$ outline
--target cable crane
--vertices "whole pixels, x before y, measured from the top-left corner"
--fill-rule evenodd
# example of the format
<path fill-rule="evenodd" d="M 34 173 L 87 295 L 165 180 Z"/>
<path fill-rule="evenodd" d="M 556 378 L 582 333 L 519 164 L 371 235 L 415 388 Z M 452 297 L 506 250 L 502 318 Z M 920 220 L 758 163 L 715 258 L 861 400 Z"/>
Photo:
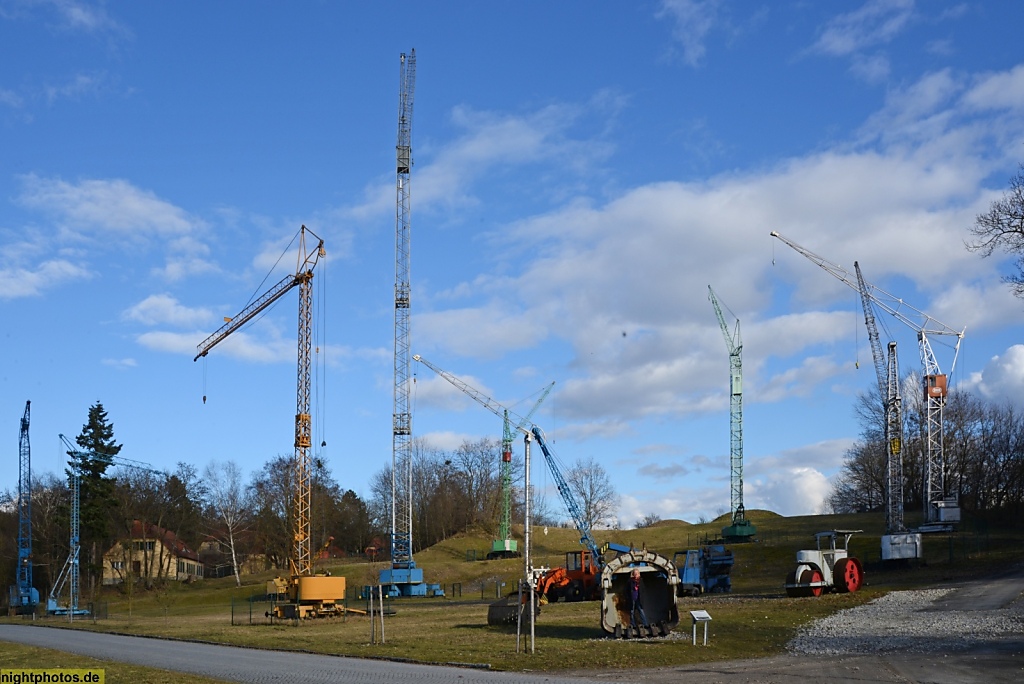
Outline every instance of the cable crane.
<path fill-rule="evenodd" d="M 723 528 L 722 534 L 724 541 L 737 542 L 751 541 L 756 533 L 756 527 L 746 518 L 743 500 L 743 427 L 742 404 L 742 342 L 740 332 L 740 320 L 736 319 L 734 332 L 730 334 L 719 302 L 713 290 L 709 284 L 709 297 L 714 309 L 729 353 L 730 365 L 730 456 L 731 486 L 731 525 Z"/>
<path fill-rule="evenodd" d="M 194 361 L 206 356 L 215 346 L 277 301 L 294 287 L 299 287 L 297 390 L 294 442 L 294 500 L 293 543 L 290 560 L 291 579 L 278 578 L 274 581 L 278 591 L 267 593 L 287 594 L 291 603 L 275 606 L 276 616 L 287 619 L 313 617 L 335 613 L 345 597 L 345 577 L 318 577 L 314 576 L 310 532 L 311 468 L 309 452 L 312 440 L 312 431 L 310 409 L 312 337 L 312 287 L 313 271 L 320 258 L 325 256 L 324 241 L 303 225 L 299 230 L 297 265 L 295 273 L 286 276 L 199 344 Z M 307 232 L 318 241 L 315 249 L 307 252 L 306 241 Z"/>
<path fill-rule="evenodd" d="M 410 270 L 411 230 L 410 175 L 412 164 L 411 137 L 416 65 L 415 49 L 400 55 L 400 79 L 396 164 L 396 256 L 393 424 L 392 504 L 391 567 L 381 571 L 380 581 L 392 596 L 425 596 L 427 592 L 422 569 L 417 568 L 413 555 L 412 522 L 412 422 L 410 408 L 410 315 L 411 293 Z"/>
<path fill-rule="evenodd" d="M 511 423 L 508 410 L 504 410 L 503 423 L 502 456 L 500 471 L 502 503 L 501 518 L 499 522 L 499 539 L 492 541 L 492 549 L 487 555 L 488 559 L 519 557 L 516 539 L 512 539 L 511 530 L 512 461 L 512 445 L 516 434 L 523 429 L 546 398 L 554 386 L 554 381 L 543 390 L 541 395 L 527 414 L 514 428 Z"/>
<path fill-rule="evenodd" d="M 931 345 L 929 337 L 948 336 L 955 337 L 954 353 L 949 372 L 953 372 L 965 330 L 957 331 L 881 289 L 864 281 L 859 281 L 842 267 L 821 257 L 773 231 L 769 233 L 861 294 L 908 327 L 916 332 L 922 365 L 923 394 L 926 401 L 927 449 L 923 487 L 924 525 L 920 527 L 921 532 L 950 530 L 961 517 L 956 497 L 946 497 L 944 483 L 943 427 L 943 409 L 948 393 L 947 375 L 942 372 Z M 876 360 L 876 375 L 879 365 Z"/>
<path fill-rule="evenodd" d="M 29 436 L 30 414 L 30 401 L 26 401 L 24 413 L 21 419 L 19 443 L 18 532 L 17 581 L 9 590 L 9 609 L 15 613 L 32 613 L 39 602 L 39 592 L 33 585 L 31 501 L 32 497 L 31 464 L 31 453 Z"/>

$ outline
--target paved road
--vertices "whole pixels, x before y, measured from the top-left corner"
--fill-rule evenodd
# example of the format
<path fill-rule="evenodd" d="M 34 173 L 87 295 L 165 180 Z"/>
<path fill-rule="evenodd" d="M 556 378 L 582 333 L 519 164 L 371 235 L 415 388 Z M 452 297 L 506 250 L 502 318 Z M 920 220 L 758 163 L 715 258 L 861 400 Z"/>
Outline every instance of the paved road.
<path fill-rule="evenodd" d="M 122 662 L 252 684 L 287 682 L 291 684 L 360 684 L 378 682 L 422 682 L 428 684 L 585 684 L 599 680 L 584 678 L 569 678 L 539 674 L 496 672 L 479 669 L 423 665 L 376 660 L 273 651 L 101 633 L 26 625 L 0 625 L 0 640 L 42 647 L 89 656 L 104 660 Z"/>

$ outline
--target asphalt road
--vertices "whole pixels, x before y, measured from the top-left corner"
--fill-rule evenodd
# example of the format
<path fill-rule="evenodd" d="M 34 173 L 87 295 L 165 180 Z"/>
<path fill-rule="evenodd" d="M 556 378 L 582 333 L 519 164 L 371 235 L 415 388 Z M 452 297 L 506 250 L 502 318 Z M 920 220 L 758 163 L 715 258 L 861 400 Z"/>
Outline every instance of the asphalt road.
<path fill-rule="evenodd" d="M 25 625 L 0 625 L 0 640 L 59 650 L 110 661 L 121 662 L 251 684 L 286 682 L 290 684 L 360 684 L 378 682 L 422 682 L 428 684 L 582 684 L 599 680 L 584 678 L 567 678 L 540 674 L 497 672 L 481 669 L 425 665 L 377 660 L 273 651 L 207 644 Z M 45 669 L 45 662 L 37 666 Z"/>

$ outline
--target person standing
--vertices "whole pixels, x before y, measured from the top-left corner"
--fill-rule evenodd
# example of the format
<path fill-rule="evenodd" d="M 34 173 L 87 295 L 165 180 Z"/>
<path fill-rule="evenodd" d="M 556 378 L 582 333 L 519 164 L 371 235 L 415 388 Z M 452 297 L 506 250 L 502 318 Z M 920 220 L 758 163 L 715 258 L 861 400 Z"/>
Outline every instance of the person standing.
<path fill-rule="evenodd" d="M 629 583 L 630 597 L 631 601 L 630 618 L 630 627 L 636 628 L 636 615 L 638 612 L 644 628 L 649 630 L 649 625 L 642 605 L 641 590 L 641 574 L 639 568 L 634 568 L 631 573 Z"/>

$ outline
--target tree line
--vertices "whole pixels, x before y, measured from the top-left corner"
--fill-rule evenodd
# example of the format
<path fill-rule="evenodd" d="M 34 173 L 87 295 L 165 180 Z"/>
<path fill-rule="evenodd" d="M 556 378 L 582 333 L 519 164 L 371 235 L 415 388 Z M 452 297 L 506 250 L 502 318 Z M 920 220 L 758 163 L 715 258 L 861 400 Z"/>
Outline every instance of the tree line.
<path fill-rule="evenodd" d="M 211 556 L 217 567 L 240 581 L 241 567 L 288 570 L 292 550 L 294 511 L 294 455 L 273 456 L 247 478 L 235 460 L 212 461 L 201 470 L 193 464 L 179 461 L 172 473 L 123 465 L 112 422 L 100 401 L 88 409 L 88 419 L 69 452 L 67 468 L 61 476 L 46 472 L 32 481 L 32 557 L 35 585 L 45 597 L 53 585 L 70 553 L 71 487 L 75 473 L 79 476 L 80 568 L 82 594 L 94 595 L 102 576 L 103 555 L 118 544 L 124 545 L 127 558 L 132 535 L 156 528 L 169 533 L 195 552 L 205 543 L 217 550 Z M 441 450 L 414 439 L 412 466 L 414 552 L 469 530 L 496 535 L 503 506 L 500 439 L 467 440 L 454 450 Z M 390 550 L 392 483 L 390 465 L 373 475 L 367 500 L 339 484 L 325 460 L 315 455 L 311 460 L 310 534 L 314 555 L 369 555 L 373 560 L 388 561 Z M 618 501 L 605 470 L 591 459 L 578 461 L 565 472 L 593 526 L 612 516 Z M 7 491 L 0 506 L 0 571 L 4 577 L 16 577 L 18 513 L 16 492 Z M 555 525 L 566 519 L 561 500 L 552 504 L 535 493 L 533 501 L 534 523 Z M 517 454 L 512 458 L 512 520 L 523 521 L 523 458 Z M 122 585 L 140 583 L 146 586 L 166 580 L 163 559 L 145 559 L 156 571 L 121 577 Z"/>
<path fill-rule="evenodd" d="M 989 400 L 967 390 L 950 390 L 943 412 L 943 479 L 946 495 L 957 499 L 962 510 L 981 517 L 1010 516 L 1024 512 L 1024 414 L 1010 402 Z M 859 394 L 855 408 L 861 428 L 860 437 L 847 452 L 825 505 L 834 513 L 882 509 L 886 493 L 886 447 L 883 403 L 877 393 Z M 923 510 L 925 473 L 927 453 L 927 407 L 920 375 L 912 372 L 903 378 L 903 502 L 905 511 Z"/>

